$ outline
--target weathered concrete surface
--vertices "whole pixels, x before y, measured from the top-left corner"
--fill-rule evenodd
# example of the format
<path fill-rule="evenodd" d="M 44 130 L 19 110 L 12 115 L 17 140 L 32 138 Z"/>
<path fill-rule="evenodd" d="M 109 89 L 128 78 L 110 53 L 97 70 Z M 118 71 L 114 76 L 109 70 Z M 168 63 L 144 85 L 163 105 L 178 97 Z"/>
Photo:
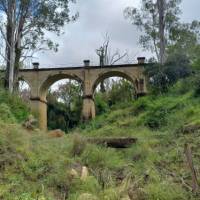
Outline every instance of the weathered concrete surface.
<path fill-rule="evenodd" d="M 106 66 L 102 67 L 96 66 L 90 66 L 70 68 L 50 68 L 32 69 L 28 69 L 20 70 L 18 78 L 27 82 L 31 89 L 31 107 L 34 112 L 38 113 L 39 119 L 39 125 L 41 129 L 46 130 L 47 128 L 47 102 L 46 98 L 49 87 L 54 83 L 59 80 L 67 78 L 76 80 L 82 85 L 83 91 L 83 101 L 82 116 L 83 120 L 88 120 L 95 117 L 94 91 L 99 83 L 103 80 L 110 77 L 116 76 L 125 78 L 132 82 L 135 88 L 137 95 L 142 95 L 147 93 L 146 85 L 146 81 L 144 73 L 144 64 L 140 63 L 138 64 L 120 65 Z"/>

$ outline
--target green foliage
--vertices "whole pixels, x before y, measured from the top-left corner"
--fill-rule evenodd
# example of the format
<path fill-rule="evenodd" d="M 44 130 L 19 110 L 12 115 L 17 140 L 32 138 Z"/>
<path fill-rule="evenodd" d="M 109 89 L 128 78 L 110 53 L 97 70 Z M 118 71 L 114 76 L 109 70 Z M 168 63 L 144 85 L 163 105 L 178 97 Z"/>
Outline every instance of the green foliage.
<path fill-rule="evenodd" d="M 108 111 L 109 109 L 109 107 L 107 103 L 104 98 L 104 95 L 100 93 L 97 93 L 95 96 L 95 100 L 96 114 L 99 115 L 104 113 Z"/>
<path fill-rule="evenodd" d="M 183 79 L 191 75 L 193 73 L 192 72 L 189 59 L 187 59 L 187 57 L 183 55 L 178 55 L 176 56 L 172 55 L 174 56 L 169 56 L 164 66 L 160 66 L 159 64 L 152 64 L 147 66 L 146 69 L 146 73 L 149 78 L 149 82 L 150 88 L 154 94 L 157 94 L 166 93 L 170 87 L 171 86 L 175 84 L 178 80 Z"/>
<path fill-rule="evenodd" d="M 86 147 L 86 143 L 85 139 L 81 136 L 76 134 L 73 136 L 73 144 L 71 152 L 73 156 L 80 156 L 84 151 Z"/>
<path fill-rule="evenodd" d="M 86 195 L 88 196 L 95 196 L 100 191 L 100 187 L 98 182 L 94 177 L 90 176 L 84 181 L 83 181 L 79 179 L 74 179 L 73 183 L 72 181 L 72 186 L 69 195 L 69 200 L 77 200 L 81 193 L 84 194 L 93 194 L 91 195 Z M 90 198 L 89 197 L 87 198 L 83 198 L 86 200 L 90 200 Z M 93 198 L 91 198 L 91 200 L 96 200 Z"/>
<path fill-rule="evenodd" d="M 48 113 L 47 111 L 48 119 L 48 125 L 49 129 L 60 129 L 66 132 L 69 132 L 69 130 L 74 128 L 79 123 L 81 115 L 82 107 L 82 89 L 80 84 L 75 81 L 69 81 L 63 84 L 60 84 L 57 90 L 53 92 L 49 91 L 48 98 L 47 96 L 48 102 Z"/>
<path fill-rule="evenodd" d="M 12 123 L 16 123 L 16 120 L 13 114 L 10 109 L 11 108 L 7 106 L 7 105 L 3 103 L 1 104 L 0 105 L 0 114 L 1 112 L 0 118 L 3 122 Z"/>
<path fill-rule="evenodd" d="M 194 167 L 199 175 L 199 151 L 200 139 L 199 130 L 192 133 L 183 134 L 183 127 L 188 126 L 195 126 L 199 125 L 200 108 L 199 107 L 199 98 L 194 95 L 195 90 L 194 83 L 197 77 L 193 76 L 179 81 L 175 84 L 163 95 L 151 95 L 140 98 L 121 108 L 113 107 L 110 110 L 89 123 L 74 130 L 75 135 L 68 134 L 62 138 L 48 138 L 45 133 L 36 132 L 28 133 L 18 125 L 0 121 L 0 152 L 1 156 L 0 161 L 0 198 L 7 200 L 37 200 L 35 199 L 44 200 L 63 199 L 76 200 L 82 199 L 119 200 L 129 196 L 139 200 L 166 200 L 170 199 L 175 200 L 195 200 L 199 199 L 199 194 L 195 195 L 182 184 L 184 182 L 187 186 L 191 186 L 191 177 L 190 172 L 186 166 L 184 151 L 184 143 L 190 143 L 192 148 Z M 85 137 L 109 137 L 126 137 L 124 136 L 135 137 L 139 140 L 127 149 L 113 149 L 86 143 Z M 87 166 L 90 175 L 84 180 L 80 178 L 82 166 Z M 77 171 L 77 176 L 71 173 L 72 168 Z"/>
<path fill-rule="evenodd" d="M 102 147 L 99 147 L 95 145 L 87 145 L 87 146 L 81 157 L 83 162 L 86 166 L 90 166 L 93 169 L 104 169 L 102 168 L 114 169 L 120 167 L 123 163 L 122 161 L 115 151 L 111 149 L 107 149 Z"/>
<path fill-rule="evenodd" d="M 198 73 L 197 73 L 194 81 L 195 89 L 194 94 L 197 98 L 198 97 L 200 96 L 200 74 Z"/>
<path fill-rule="evenodd" d="M 156 107 L 151 110 L 145 117 L 144 121 L 144 125 L 145 125 L 152 129 L 158 129 L 166 125 L 167 125 L 167 117 L 169 113 L 169 110 L 165 108 L 164 109 L 162 105 L 161 107 Z"/>
<path fill-rule="evenodd" d="M 149 50 L 156 54 L 157 58 L 158 61 L 159 59 L 160 38 L 159 31 L 159 10 L 158 6 L 157 1 L 149 0 L 142 0 L 140 8 L 128 7 L 126 8 L 124 12 L 125 18 L 129 19 L 138 29 L 142 31 L 143 35 L 140 36 L 140 40 L 139 41 L 142 46 L 145 50 Z M 165 43 L 167 44 L 174 40 L 173 36 L 174 32 L 177 28 L 177 24 L 179 24 L 179 16 L 181 12 L 181 11 L 179 7 L 181 0 L 171 0 L 169 1 L 165 1 L 164 12 L 165 24 L 164 29 L 165 27 L 164 33 L 165 31 Z"/>
<path fill-rule="evenodd" d="M 187 196 L 182 190 L 182 188 L 172 183 L 168 182 L 161 182 L 159 183 L 153 183 L 148 185 L 145 189 L 145 191 L 147 195 L 147 199 L 150 200 L 156 200 L 154 199 L 161 200 L 187 200 Z"/>
<path fill-rule="evenodd" d="M 70 2 L 74 2 L 76 1 L 64 0 L 55 0 L 54 2 L 50 1 L 40 1 L 36 2 L 32 0 L 28 1 L 20 0 L 16 2 L 16 6 L 11 6 L 11 10 L 8 11 L 9 5 L 7 1 L 4 0 L 0 2 L 1 12 L 0 17 L 6 16 L 9 11 L 15 13 L 14 18 L 16 21 L 16 29 L 20 29 L 20 33 L 17 33 L 21 35 L 21 40 L 23 41 L 21 45 L 26 44 L 25 46 L 21 46 L 17 47 L 16 55 L 17 53 L 16 59 L 20 59 L 23 53 L 24 49 L 28 49 L 30 51 L 37 49 L 38 50 L 45 49 L 49 49 L 57 51 L 58 45 L 53 42 L 50 38 L 46 37 L 45 32 L 51 32 L 55 33 L 60 36 L 61 30 L 63 26 L 71 21 L 75 21 L 77 19 L 78 15 L 70 16 L 69 11 L 69 6 Z M 10 21 L 5 21 L 5 26 L 13 26 Z M 28 11 L 29 15 L 23 15 Z M 28 31 L 24 29 L 28 27 Z M 20 23 L 20 28 L 18 26 Z M 14 41 L 19 42 L 20 41 Z M 19 65 L 19 63 L 16 64 Z"/>
<path fill-rule="evenodd" d="M 18 121 L 16 122 L 21 122 L 25 120 L 28 116 L 30 112 L 30 111 L 27 105 L 23 102 L 22 101 L 18 96 L 9 94 L 8 92 L 2 89 L 0 89 L 0 104 L 1 104 L 4 106 L 0 109 L 2 109 L 2 116 L 4 111 L 5 112 L 4 115 L 7 111 L 8 118 L 10 115 L 10 118 L 11 122 L 14 122 L 14 118 Z M 14 116 L 11 117 L 11 115 L 12 115 Z M 4 117 L 6 117 L 5 114 Z"/>

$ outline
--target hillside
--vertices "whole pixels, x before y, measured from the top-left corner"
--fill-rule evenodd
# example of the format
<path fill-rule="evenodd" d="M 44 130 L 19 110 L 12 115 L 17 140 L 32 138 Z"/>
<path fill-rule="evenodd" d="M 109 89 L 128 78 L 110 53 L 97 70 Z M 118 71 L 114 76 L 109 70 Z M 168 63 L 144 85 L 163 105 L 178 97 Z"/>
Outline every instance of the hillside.
<path fill-rule="evenodd" d="M 192 185 L 192 179 L 190 170 L 188 167 L 184 149 L 186 143 L 191 146 L 194 165 L 197 172 L 198 182 L 200 181 L 200 152 L 199 148 L 200 142 L 200 109 L 199 105 L 198 88 L 194 86 L 194 79 L 190 77 L 179 82 L 169 90 L 169 92 L 163 95 L 150 95 L 128 103 L 113 107 L 111 111 L 99 116 L 94 120 L 87 124 L 82 124 L 70 134 L 62 138 L 50 138 L 46 134 L 36 130 L 31 132 L 24 130 L 20 124 L 28 115 L 28 109 L 16 105 L 22 105 L 21 100 L 8 101 L 6 94 L 0 100 L 1 105 L 0 112 L 0 199 L 5 200 L 61 200 L 65 199 L 74 200 L 79 199 L 84 200 L 130 200 L 194 200 L 200 198 L 199 194 L 195 194 L 191 191 Z M 87 143 L 85 137 L 116 137 L 118 136 L 122 137 L 129 136 L 135 137 L 139 140 L 128 149 L 112 149 Z M 89 176 L 82 176 L 80 179 L 80 173 L 83 166 L 87 167 L 89 171 Z"/>

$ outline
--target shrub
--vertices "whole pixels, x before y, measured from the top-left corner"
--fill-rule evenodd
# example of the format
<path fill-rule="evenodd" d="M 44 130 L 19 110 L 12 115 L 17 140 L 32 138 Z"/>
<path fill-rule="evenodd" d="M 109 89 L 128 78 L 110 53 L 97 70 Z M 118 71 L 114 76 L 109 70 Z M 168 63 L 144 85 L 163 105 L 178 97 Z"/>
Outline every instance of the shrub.
<path fill-rule="evenodd" d="M 84 138 L 77 134 L 76 133 L 73 137 L 73 143 L 71 152 L 73 156 L 80 156 L 83 152 L 86 146 L 86 140 Z"/>
<path fill-rule="evenodd" d="M 172 183 L 162 182 L 158 182 L 160 183 L 150 183 L 150 184 L 146 186 L 145 191 L 147 195 L 148 198 L 146 199 L 151 200 L 186 200 L 188 199 L 187 196 L 184 191 L 181 187 Z"/>
<path fill-rule="evenodd" d="M 150 99 L 148 97 L 144 97 L 139 99 L 134 103 L 133 108 L 133 114 L 136 115 L 140 114 L 140 113 L 145 111 L 150 107 L 151 103 Z"/>
<path fill-rule="evenodd" d="M 195 89 L 194 93 L 195 97 L 199 97 L 200 95 L 200 74 L 197 74 L 195 78 L 194 85 L 195 85 Z"/>
<path fill-rule="evenodd" d="M 167 115 L 169 112 L 169 110 L 161 106 L 162 107 L 156 107 L 146 114 L 144 121 L 145 121 L 144 124 L 150 128 L 153 129 L 158 129 L 165 125 L 167 125 Z"/>
<path fill-rule="evenodd" d="M 123 162 L 120 158 L 115 150 L 111 149 L 109 149 L 94 145 L 87 145 L 87 146 L 81 157 L 81 159 L 84 164 L 85 165 L 90 167 L 94 169 L 101 169 L 105 168 L 112 169 L 120 168 L 124 163 Z"/>
<path fill-rule="evenodd" d="M 17 121 L 17 122 L 21 122 L 28 118 L 29 113 L 30 115 L 30 110 L 24 102 L 16 95 L 12 95 L 10 94 L 6 91 L 2 89 L 0 89 L 0 104 L 2 103 L 6 103 L 6 104 L 12 112 L 13 115 Z"/>
<path fill-rule="evenodd" d="M 103 95 L 98 93 L 95 97 L 95 103 L 96 111 L 97 115 L 102 114 L 108 111 L 109 109 L 107 102 L 106 102 L 104 97 L 103 96 Z"/>
<path fill-rule="evenodd" d="M 13 114 L 10 109 L 10 108 L 7 104 L 3 103 L 1 104 L 0 105 L 0 118 L 3 122 L 14 123 L 16 122 L 16 120 Z"/>
<path fill-rule="evenodd" d="M 189 64 L 189 60 L 183 56 L 182 55 L 178 57 L 168 58 L 167 62 L 162 66 L 161 66 L 158 64 L 153 64 L 146 67 L 146 73 L 149 78 L 152 91 L 156 94 L 162 93 L 166 93 L 171 85 L 173 85 L 179 80 L 188 77 L 193 73 Z"/>

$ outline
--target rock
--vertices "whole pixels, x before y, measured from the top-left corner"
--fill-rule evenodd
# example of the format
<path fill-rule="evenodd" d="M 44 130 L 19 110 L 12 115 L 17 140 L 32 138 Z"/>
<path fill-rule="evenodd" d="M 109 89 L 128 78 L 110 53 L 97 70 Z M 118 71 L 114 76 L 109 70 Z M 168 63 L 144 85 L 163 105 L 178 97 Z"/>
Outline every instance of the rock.
<path fill-rule="evenodd" d="M 75 169 L 71 169 L 70 174 L 72 178 L 76 178 L 80 176 L 79 175 L 78 173 Z"/>
<path fill-rule="evenodd" d="M 95 196 L 91 194 L 87 193 L 84 193 L 80 195 L 77 200 L 97 200 L 99 199 Z"/>
<path fill-rule="evenodd" d="M 37 127 L 38 122 L 37 119 L 35 119 L 33 115 L 29 115 L 27 120 L 22 124 L 24 128 L 26 128 L 28 130 L 35 130 Z"/>
<path fill-rule="evenodd" d="M 134 200 L 145 200 L 146 198 L 144 193 L 140 188 L 132 187 L 133 188 L 129 188 L 128 193 L 129 199 Z"/>
<path fill-rule="evenodd" d="M 132 200 L 128 197 L 130 196 L 125 196 L 124 198 L 123 196 L 121 200 Z"/>
<path fill-rule="evenodd" d="M 81 180 L 85 180 L 89 175 L 89 172 L 87 167 L 83 166 L 82 169 L 81 176 Z"/>
<path fill-rule="evenodd" d="M 51 138 L 59 138 L 64 136 L 65 134 L 66 133 L 59 129 L 55 130 L 53 130 L 48 132 L 48 136 Z"/>

